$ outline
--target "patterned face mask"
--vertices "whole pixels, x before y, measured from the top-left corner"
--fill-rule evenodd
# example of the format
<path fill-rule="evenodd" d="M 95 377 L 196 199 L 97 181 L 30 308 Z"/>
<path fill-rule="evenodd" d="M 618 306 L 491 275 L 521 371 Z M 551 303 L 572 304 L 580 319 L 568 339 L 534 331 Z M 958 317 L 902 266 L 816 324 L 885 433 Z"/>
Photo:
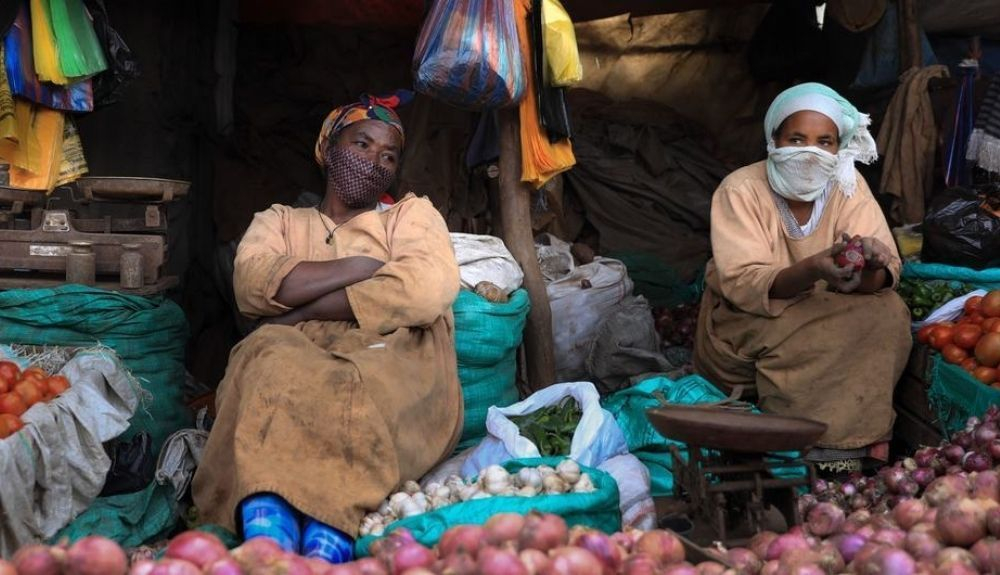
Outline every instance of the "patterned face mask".
<path fill-rule="evenodd" d="M 333 191 L 348 208 L 370 207 L 390 188 L 394 178 L 394 172 L 367 159 L 335 145 L 329 145 L 326 150 L 327 177 L 333 184 Z"/>

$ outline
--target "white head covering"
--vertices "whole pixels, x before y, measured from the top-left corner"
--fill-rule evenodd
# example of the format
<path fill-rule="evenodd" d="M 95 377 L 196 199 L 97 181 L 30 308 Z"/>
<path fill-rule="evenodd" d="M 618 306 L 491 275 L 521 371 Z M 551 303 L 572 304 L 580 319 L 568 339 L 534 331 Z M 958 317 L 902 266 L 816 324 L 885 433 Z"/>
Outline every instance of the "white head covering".
<path fill-rule="evenodd" d="M 818 112 L 830 118 L 838 127 L 840 141 L 837 167 L 834 174 L 834 179 L 846 196 L 851 197 L 856 189 L 855 160 L 870 165 L 878 156 L 875 142 L 868 130 L 871 121 L 869 115 L 860 113 L 853 105 L 829 87 L 818 83 L 804 83 L 787 89 L 777 96 L 767 111 L 764 122 L 765 135 L 769 154 L 776 149 L 773 134 L 785 119 L 797 112 L 805 110 Z"/>

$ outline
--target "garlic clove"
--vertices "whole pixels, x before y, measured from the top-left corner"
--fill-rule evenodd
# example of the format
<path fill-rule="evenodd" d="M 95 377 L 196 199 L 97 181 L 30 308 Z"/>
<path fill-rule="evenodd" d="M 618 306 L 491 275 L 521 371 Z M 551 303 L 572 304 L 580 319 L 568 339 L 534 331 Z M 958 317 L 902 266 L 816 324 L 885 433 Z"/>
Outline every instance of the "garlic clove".
<path fill-rule="evenodd" d="M 519 483 L 519 487 L 531 486 L 537 490 L 542 485 L 542 476 L 537 468 L 524 467 L 519 470 L 515 477 L 517 481 L 514 483 Z"/>
<path fill-rule="evenodd" d="M 439 498 L 448 499 L 452 496 L 452 492 L 453 490 L 446 486 L 439 486 L 436 490 L 430 493 L 431 496 Z"/>
<path fill-rule="evenodd" d="M 381 515 L 385 515 L 389 513 L 391 509 L 390 506 L 390 500 L 386 499 L 380 505 L 377 511 Z"/>
<path fill-rule="evenodd" d="M 574 460 L 566 458 L 561 461 L 556 468 L 556 472 L 569 484 L 574 484 L 580 479 L 581 471 L 580 467 Z"/>
<path fill-rule="evenodd" d="M 555 469 L 550 466 L 546 465 L 542 465 L 537 467 L 537 469 L 541 477 L 544 479 L 546 476 L 551 475 L 556 473 Z"/>
<path fill-rule="evenodd" d="M 422 491 L 419 484 L 415 481 L 411 480 L 407 480 L 403 485 L 403 491 L 408 494 L 411 495 L 418 493 Z"/>
<path fill-rule="evenodd" d="M 391 496 L 389 501 L 390 505 L 390 510 L 397 516 L 402 516 L 402 506 L 411 500 L 411 496 L 403 492 L 397 492 Z"/>
<path fill-rule="evenodd" d="M 444 487 L 440 483 L 436 482 L 432 482 L 423 487 L 422 492 L 429 496 L 432 495 L 441 488 Z"/>
<path fill-rule="evenodd" d="M 568 489 L 568 485 L 562 477 L 556 474 L 555 474 L 544 477 L 543 482 L 543 489 L 545 493 L 552 494 L 557 494 L 566 493 Z"/>
<path fill-rule="evenodd" d="M 459 491 L 459 499 L 462 501 L 467 501 L 473 498 L 474 495 L 481 492 L 477 485 L 473 484 L 474 485 L 468 485 L 463 488 Z"/>
<path fill-rule="evenodd" d="M 572 487 L 572 491 L 578 493 L 594 492 L 596 489 L 589 475 L 583 472 L 578 480 Z"/>
<path fill-rule="evenodd" d="M 411 500 L 419 507 L 424 511 L 426 511 L 428 506 L 428 499 L 426 495 L 421 492 L 412 495 Z"/>
<path fill-rule="evenodd" d="M 425 511 L 412 499 L 411 499 L 404 502 L 401 507 L 401 512 L 400 514 L 402 518 L 407 518 L 416 515 L 422 514 Z"/>
<path fill-rule="evenodd" d="M 530 497 L 537 496 L 538 492 L 537 488 L 530 486 L 522 486 L 516 493 L 517 496 L 526 497 Z"/>

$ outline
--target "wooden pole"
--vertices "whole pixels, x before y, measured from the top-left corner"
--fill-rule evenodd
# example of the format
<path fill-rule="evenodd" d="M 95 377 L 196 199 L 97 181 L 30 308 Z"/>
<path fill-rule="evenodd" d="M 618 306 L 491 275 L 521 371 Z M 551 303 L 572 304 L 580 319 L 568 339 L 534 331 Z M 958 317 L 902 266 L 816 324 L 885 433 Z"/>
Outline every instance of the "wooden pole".
<path fill-rule="evenodd" d="M 919 30 L 919 23 L 916 13 L 916 0 L 900 0 L 898 5 L 900 21 L 900 59 L 901 73 L 913 67 L 922 68 L 923 58 Z"/>
<path fill-rule="evenodd" d="M 531 307 L 525 328 L 524 337 L 528 384 L 532 392 L 555 383 L 555 367 L 550 309 L 544 280 L 539 267 L 532 234 L 530 204 L 531 191 L 529 186 L 521 182 L 521 157 L 520 130 L 516 107 L 498 110 L 500 138 L 500 152 L 499 197 L 503 241 L 524 272 L 524 286 L 529 296 Z"/>

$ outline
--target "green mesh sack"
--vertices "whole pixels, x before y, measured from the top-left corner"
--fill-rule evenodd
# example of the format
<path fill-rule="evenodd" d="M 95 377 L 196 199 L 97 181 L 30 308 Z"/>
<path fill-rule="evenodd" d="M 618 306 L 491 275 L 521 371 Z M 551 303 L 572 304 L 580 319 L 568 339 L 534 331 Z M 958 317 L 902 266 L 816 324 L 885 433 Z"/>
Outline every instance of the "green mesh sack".
<path fill-rule="evenodd" d="M 126 440 L 143 431 L 148 431 L 153 441 L 153 456 L 157 455 L 167 437 L 175 431 L 191 424 L 191 413 L 183 403 L 182 388 L 184 377 L 184 350 L 187 333 L 186 320 L 182 311 L 175 303 L 161 296 L 145 297 L 130 295 L 79 285 L 66 285 L 50 289 L 8 290 L 0 293 L 0 343 L 48 346 L 90 347 L 99 344 L 112 348 L 145 391 L 129 428 L 121 437 Z"/>
<path fill-rule="evenodd" d="M 522 340 L 524 326 L 530 306 L 526 290 L 520 289 L 513 292 L 507 303 L 493 303 L 468 290 L 461 290 L 453 306 L 458 374 L 463 389 L 465 421 L 458 450 L 477 444 L 486 434 L 485 424 L 487 411 L 491 406 L 506 406 L 518 401 L 519 395 L 515 384 L 516 370 L 516 351 Z"/>
<path fill-rule="evenodd" d="M 928 368 L 928 379 L 930 383 L 928 394 L 929 402 L 946 438 L 965 428 L 966 420 L 971 417 L 981 417 L 991 405 L 1000 405 L 1000 390 L 984 384 L 980 382 L 959 366 L 948 363 L 938 353 L 934 353 Z"/>
<path fill-rule="evenodd" d="M 702 293 L 704 265 L 692 282 L 686 282 L 675 268 L 653 254 L 644 252 L 619 252 L 608 253 L 608 257 L 619 260 L 625 264 L 628 275 L 634 284 L 633 293 L 645 297 L 652 307 L 673 307 L 699 301 Z"/>
<path fill-rule="evenodd" d="M 154 481 L 141 491 L 96 499 L 91 506 L 55 535 L 49 543 L 54 543 L 67 539 L 72 542 L 90 535 L 100 535 L 113 540 L 123 547 L 133 547 L 167 537 L 175 529 L 178 518 L 177 504 L 172 485 L 161 485 Z"/>
<path fill-rule="evenodd" d="M 526 514 L 532 511 L 560 515 L 569 526 L 581 525 L 597 529 L 606 533 L 613 533 L 621 529 L 621 517 L 619 507 L 619 493 L 616 481 L 606 472 L 593 468 L 582 466 L 580 470 L 589 474 L 596 490 L 588 493 L 570 493 L 529 497 L 509 496 L 478 499 L 457 503 L 397 521 L 388 526 L 383 537 L 396 529 L 407 528 L 418 542 L 428 547 L 435 546 L 443 533 L 451 527 L 463 524 L 483 524 L 492 516 L 499 513 L 515 513 Z M 510 460 L 502 465 L 508 472 L 515 473 L 523 467 L 534 467 L 545 464 L 554 467 L 564 458 L 558 457 Z M 382 537 L 364 536 L 355 542 L 355 554 L 359 557 L 368 556 L 370 545 Z"/>
<path fill-rule="evenodd" d="M 715 402 L 726 399 L 725 395 L 709 382 L 699 375 L 690 375 L 677 380 L 673 380 L 660 376 L 644 380 L 632 387 L 621 390 L 602 400 L 603 407 L 613 414 L 625 436 L 629 451 L 648 467 L 651 478 L 651 495 L 656 498 L 673 496 L 674 481 L 670 446 L 677 446 L 683 459 L 687 459 L 687 446 L 683 443 L 665 438 L 653 427 L 646 416 L 646 410 L 661 406 L 658 396 L 662 396 L 668 404 L 691 405 Z M 774 470 L 775 475 L 787 478 L 804 476 L 804 470 L 796 468 Z M 781 455 L 798 455 L 794 453 L 782 453 Z"/>
<path fill-rule="evenodd" d="M 906 262 L 902 270 L 902 277 L 929 280 L 945 280 L 956 281 L 973 285 L 985 289 L 1000 289 L 1000 268 L 994 268 L 979 270 L 963 267 L 934 263 Z"/>

